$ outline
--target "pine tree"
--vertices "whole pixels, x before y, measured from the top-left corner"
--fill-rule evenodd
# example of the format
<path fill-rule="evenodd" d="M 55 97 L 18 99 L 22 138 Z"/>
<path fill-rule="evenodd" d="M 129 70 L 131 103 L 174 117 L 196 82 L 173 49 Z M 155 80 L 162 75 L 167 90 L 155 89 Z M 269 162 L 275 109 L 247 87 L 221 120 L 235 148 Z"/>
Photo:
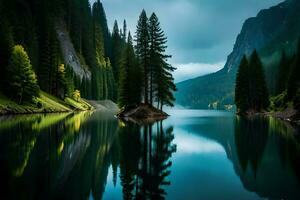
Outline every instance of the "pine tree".
<path fill-rule="evenodd" d="M 74 80 L 74 73 L 71 68 L 70 66 L 66 66 L 66 70 L 65 77 L 66 82 L 65 95 L 69 97 L 73 96 L 72 95 L 72 93 L 75 89 Z"/>
<path fill-rule="evenodd" d="M 40 46 L 41 54 L 39 60 L 39 67 L 37 72 L 40 88 L 41 86 L 41 89 L 47 92 L 51 91 L 50 90 L 50 70 L 52 66 L 51 65 L 51 49 L 50 45 L 51 41 L 50 37 L 50 33 L 48 29 L 50 27 L 45 27 L 45 31 L 41 31 L 42 35 L 43 41 Z"/>
<path fill-rule="evenodd" d="M 296 57 L 294 62 L 292 66 L 291 72 L 289 77 L 287 89 L 287 96 L 289 100 L 293 100 L 293 99 L 296 95 L 298 88 L 300 88 L 300 37 L 298 43 L 298 48 Z"/>
<path fill-rule="evenodd" d="M 236 77 L 235 102 L 238 108 L 238 112 L 243 113 L 249 110 L 260 111 L 266 109 L 269 105 L 269 95 L 265 79 L 264 69 L 261 61 L 255 49 L 252 54 L 248 63 L 245 55 L 242 60 Z"/>
<path fill-rule="evenodd" d="M 122 40 L 118 26 L 118 22 L 116 21 L 115 20 L 112 35 L 112 52 L 111 63 L 113 70 L 114 78 L 117 84 L 119 83 L 119 72 L 120 64 L 121 60 L 120 60 L 122 53 L 122 47 L 121 49 Z"/>
<path fill-rule="evenodd" d="M 123 31 L 122 38 L 124 42 L 126 42 L 127 30 L 127 24 L 125 19 L 123 22 Z"/>
<path fill-rule="evenodd" d="M 111 38 L 108 27 L 107 22 L 107 20 L 104 8 L 103 9 L 103 4 L 98 0 L 97 0 L 99 13 L 99 20 L 101 27 L 103 37 L 104 41 L 104 45 L 105 55 L 110 57 L 111 55 L 111 46 L 110 41 L 111 43 Z"/>
<path fill-rule="evenodd" d="M 56 96 L 59 96 L 62 100 L 65 96 L 65 95 L 67 88 L 66 90 L 67 85 L 65 84 L 67 84 L 66 77 L 66 70 L 64 64 L 60 64 L 58 67 L 57 80 L 56 78 L 57 89 Z"/>
<path fill-rule="evenodd" d="M 149 66 L 149 71 L 150 93 L 149 91 L 150 99 L 150 103 L 153 104 L 153 97 L 156 96 L 156 100 L 158 103 L 158 107 L 162 110 L 163 105 L 172 106 L 175 99 L 172 92 L 176 91 L 176 88 L 172 74 L 175 68 L 170 65 L 167 61 L 171 56 L 165 54 L 166 48 L 167 39 L 163 31 L 160 26 L 160 23 L 155 13 L 153 13 L 150 18 L 149 26 L 150 44 L 150 50 L 149 55 L 150 53 Z"/>
<path fill-rule="evenodd" d="M 292 58 L 288 58 L 284 50 L 283 49 L 280 62 L 278 68 L 276 88 L 276 94 L 279 94 L 286 90 L 289 76 L 292 64 L 293 59 L 294 60 L 293 56 Z"/>
<path fill-rule="evenodd" d="M 249 95 L 248 97 L 249 91 L 249 76 L 248 72 L 249 70 L 249 66 L 248 61 L 245 55 L 244 55 L 242 59 L 237 73 L 235 91 L 235 103 L 237 107 L 239 113 L 243 113 L 249 109 Z"/>
<path fill-rule="evenodd" d="M 161 110 L 163 110 L 164 105 L 172 107 L 174 106 L 173 102 L 175 101 L 175 96 L 174 98 L 173 92 L 177 90 L 175 85 L 174 83 L 174 79 L 172 75 L 172 72 L 176 69 L 165 61 L 161 63 L 161 67 L 156 70 L 155 75 L 156 91 L 156 95 L 157 107 Z"/>
<path fill-rule="evenodd" d="M 9 95 L 13 98 L 16 99 L 19 104 L 25 101 L 29 101 L 33 99 L 31 97 L 38 96 L 39 88 L 39 87 L 37 83 L 37 79 L 35 74 L 30 63 L 29 57 L 24 49 L 21 45 L 16 45 L 13 49 L 12 54 L 9 65 L 9 69 L 8 74 L 10 78 L 10 81 L 8 86 L 10 91 Z"/>
<path fill-rule="evenodd" d="M 257 111 L 261 111 L 262 109 L 266 109 L 269 105 L 269 95 L 266 82 L 265 79 L 265 75 L 262 63 L 256 50 L 254 50 L 250 58 L 249 67 L 250 71 L 249 76 L 251 77 L 250 82 L 249 89 L 250 103 L 250 107 L 255 110 Z"/>
<path fill-rule="evenodd" d="M 9 80 L 8 79 L 7 73 L 9 61 L 14 43 L 13 35 L 12 30 L 8 23 L 3 16 L 0 15 L 0 61 L 0 89 L 6 89 L 2 86 L 5 86 Z"/>
<path fill-rule="evenodd" d="M 137 26 L 136 35 L 136 52 L 139 63 L 143 71 L 143 87 L 144 91 L 143 93 L 144 99 L 144 103 L 148 104 L 149 102 L 149 51 L 149 34 L 148 19 L 145 11 L 144 9 L 140 15 Z"/>
<path fill-rule="evenodd" d="M 116 94 L 117 96 L 116 88 L 117 88 L 114 77 L 113 72 L 113 71 L 109 57 L 108 59 L 107 57 L 106 62 L 107 75 L 108 95 L 108 99 L 115 100 L 113 99 L 117 99 L 117 98 Z"/>
<path fill-rule="evenodd" d="M 101 18 L 101 14 L 100 1 L 98 0 L 97 2 L 93 4 L 93 12 L 92 10 L 93 15 L 94 37 L 94 50 L 96 53 L 96 60 L 98 65 L 105 66 L 105 57 L 104 44 L 104 40 L 102 27 L 100 23 Z"/>
<path fill-rule="evenodd" d="M 119 97 L 118 102 L 121 107 L 126 105 L 127 106 L 135 105 L 140 102 L 140 91 L 138 91 L 134 88 L 138 87 L 138 84 L 133 85 L 132 83 L 137 83 L 133 80 L 137 78 L 135 72 L 137 64 L 137 62 L 135 56 L 132 42 L 132 38 L 130 33 L 129 31 L 128 38 L 128 42 L 123 52 L 121 65 L 120 68 L 120 74 L 119 81 L 120 79 L 119 90 Z"/>

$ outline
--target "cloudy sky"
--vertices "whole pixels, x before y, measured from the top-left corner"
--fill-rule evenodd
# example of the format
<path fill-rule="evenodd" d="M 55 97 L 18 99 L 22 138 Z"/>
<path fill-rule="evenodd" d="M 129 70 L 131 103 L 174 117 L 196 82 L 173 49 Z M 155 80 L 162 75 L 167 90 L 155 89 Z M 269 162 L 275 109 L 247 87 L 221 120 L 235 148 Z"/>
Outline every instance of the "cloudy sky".
<path fill-rule="evenodd" d="M 154 12 L 158 15 L 162 26 L 168 38 L 168 53 L 173 56 L 170 62 L 179 69 L 174 74 L 176 82 L 213 72 L 223 67 L 227 56 L 232 50 L 237 35 L 240 31 L 243 23 L 247 18 L 255 16 L 260 10 L 278 4 L 284 0 L 102 0 L 105 8 L 110 28 L 116 18 L 121 25 L 123 19 L 127 19 L 128 28 L 134 33 L 140 11 L 144 8 L 149 16 Z"/>

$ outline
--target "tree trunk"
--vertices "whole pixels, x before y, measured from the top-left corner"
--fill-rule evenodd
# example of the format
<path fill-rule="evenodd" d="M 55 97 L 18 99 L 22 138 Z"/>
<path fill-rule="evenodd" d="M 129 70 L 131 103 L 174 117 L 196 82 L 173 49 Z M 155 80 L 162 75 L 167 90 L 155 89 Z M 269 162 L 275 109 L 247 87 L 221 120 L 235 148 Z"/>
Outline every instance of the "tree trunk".
<path fill-rule="evenodd" d="M 151 69 L 150 74 L 150 103 L 152 106 L 153 102 L 153 74 Z"/>
<path fill-rule="evenodd" d="M 21 104 L 23 97 L 23 88 L 22 90 L 19 101 L 19 106 Z"/>

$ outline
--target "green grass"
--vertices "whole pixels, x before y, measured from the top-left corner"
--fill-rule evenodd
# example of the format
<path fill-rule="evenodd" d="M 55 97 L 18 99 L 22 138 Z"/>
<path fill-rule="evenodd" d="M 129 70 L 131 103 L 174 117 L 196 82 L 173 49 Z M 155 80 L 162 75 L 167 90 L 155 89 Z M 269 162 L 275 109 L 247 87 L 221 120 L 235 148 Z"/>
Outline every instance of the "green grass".
<path fill-rule="evenodd" d="M 74 109 L 77 110 L 84 111 L 88 110 L 92 110 L 93 108 L 94 107 L 90 105 L 90 104 L 83 100 L 82 99 L 78 101 L 75 101 L 75 100 L 68 97 L 66 99 L 65 97 L 65 102 Z"/>
<path fill-rule="evenodd" d="M 0 114 L 20 114 L 41 113 L 45 113 L 66 112 L 70 112 L 74 110 L 84 111 L 87 110 L 92 110 L 93 108 L 92 106 L 83 100 L 81 100 L 78 102 L 70 98 L 66 98 L 65 101 L 59 99 L 49 94 L 42 91 L 41 90 L 40 95 L 40 96 L 34 99 L 33 103 L 25 103 L 21 105 L 18 104 L 0 93 Z"/>

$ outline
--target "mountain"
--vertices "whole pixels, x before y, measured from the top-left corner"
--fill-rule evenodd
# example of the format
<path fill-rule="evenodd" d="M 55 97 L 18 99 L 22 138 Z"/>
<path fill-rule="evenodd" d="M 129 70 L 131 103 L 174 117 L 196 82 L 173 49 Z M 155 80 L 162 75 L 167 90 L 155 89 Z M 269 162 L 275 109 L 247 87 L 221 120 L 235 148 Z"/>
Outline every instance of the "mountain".
<path fill-rule="evenodd" d="M 193 79 L 181 82 L 177 84 L 178 91 L 175 95 L 177 100 L 176 103 L 186 107 L 195 108 L 206 108 L 210 107 L 217 108 L 228 108 L 228 105 L 234 105 L 234 85 L 236 72 L 242 57 L 245 53 L 248 57 L 255 48 L 258 51 L 261 57 L 265 68 L 267 81 L 270 92 L 272 95 L 274 92 L 275 83 L 274 81 L 278 64 L 282 50 L 286 51 L 289 56 L 295 53 L 296 45 L 298 39 L 300 35 L 300 0 L 288 0 L 268 9 L 261 10 L 256 17 L 247 19 L 244 23 L 241 31 L 236 40 L 232 53 L 228 56 L 227 61 L 223 69 L 215 73 L 203 76 Z"/>

